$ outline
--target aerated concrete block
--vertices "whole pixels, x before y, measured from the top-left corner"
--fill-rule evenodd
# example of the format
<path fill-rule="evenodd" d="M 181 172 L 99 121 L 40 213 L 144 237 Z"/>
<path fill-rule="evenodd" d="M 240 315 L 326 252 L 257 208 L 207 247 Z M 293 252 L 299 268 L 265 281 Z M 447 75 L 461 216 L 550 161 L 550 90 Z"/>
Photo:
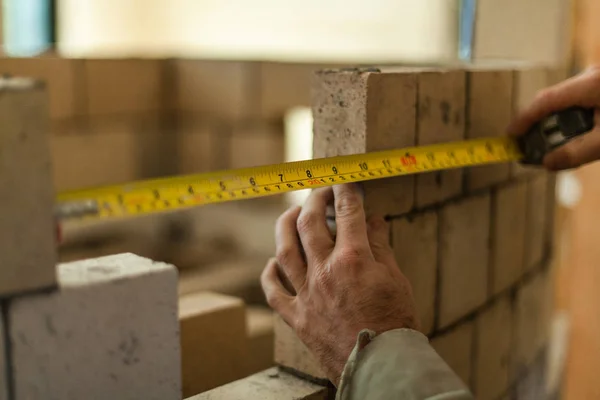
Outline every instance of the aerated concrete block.
<path fill-rule="evenodd" d="M 179 400 L 181 396 L 181 384 L 177 286 L 177 273 L 173 266 L 156 262 L 131 254 L 122 254 L 58 265 L 59 290 L 51 292 L 24 296 L 10 301 L 8 311 L 9 333 L 12 349 L 12 371 L 14 378 L 15 400 L 120 399 L 133 399 Z"/>

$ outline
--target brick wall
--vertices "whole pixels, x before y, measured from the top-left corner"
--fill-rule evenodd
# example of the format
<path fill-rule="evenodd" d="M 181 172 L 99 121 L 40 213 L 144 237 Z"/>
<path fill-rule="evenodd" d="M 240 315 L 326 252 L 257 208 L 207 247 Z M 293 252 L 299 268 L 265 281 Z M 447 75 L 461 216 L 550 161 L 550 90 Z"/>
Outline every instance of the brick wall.
<path fill-rule="evenodd" d="M 311 72 L 319 66 L 311 65 L 181 59 L 171 60 L 147 59 L 66 59 L 49 54 L 35 58 L 0 58 L 0 73 L 38 78 L 48 84 L 50 124 L 49 137 L 54 187 L 58 191 L 178 174 L 190 174 L 228 168 L 247 167 L 284 161 L 284 116 L 290 107 L 310 105 L 309 88 Z M 200 209 L 169 216 L 154 216 L 125 223 L 115 222 L 73 228 L 68 224 L 64 243 L 59 254 L 61 262 L 131 251 L 143 256 L 174 263 L 180 269 L 208 268 L 220 260 L 219 271 L 232 270 L 207 280 L 228 293 L 238 295 L 244 291 L 243 282 L 234 289 L 227 276 L 239 276 L 245 266 L 244 276 L 257 279 L 267 256 L 272 253 L 271 226 L 281 209 L 281 196 L 260 200 L 241 205 L 221 206 L 216 210 Z M 260 232 L 267 225 L 262 243 L 250 238 L 231 222 L 248 217 L 249 212 L 261 217 L 261 221 L 248 221 Z M 221 229 L 206 229 L 218 214 Z M 245 299 L 258 297 L 255 288 Z M 190 280 L 193 288 L 200 281 L 199 277 Z M 246 204 L 255 211 L 247 211 Z"/>
<path fill-rule="evenodd" d="M 311 71 L 321 66 L 311 65 L 177 59 L 173 60 L 145 59 L 66 59 L 52 55 L 45 55 L 37 58 L 0 58 L 0 73 L 38 78 L 47 82 L 50 96 L 51 140 L 55 185 L 58 191 L 175 174 L 185 174 L 282 162 L 284 151 L 284 117 L 289 108 L 309 104 L 309 83 Z"/>
<path fill-rule="evenodd" d="M 553 306 L 554 272 L 551 268 L 555 177 L 541 170 L 505 164 L 403 178 L 369 182 L 365 187 L 366 208 L 384 210 L 393 225 L 391 241 L 400 267 L 412 283 L 423 328 L 434 347 L 480 399 L 544 399 L 544 370 Z M 316 157 L 356 153 L 419 143 L 424 144 L 503 134 L 512 115 L 532 98 L 538 90 L 556 81 L 560 73 L 538 66 L 487 63 L 439 70 L 382 70 L 378 72 L 338 72 L 315 75 L 312 105 L 315 118 L 314 152 Z M 276 361 L 289 369 L 321 379 L 320 371 L 307 367 L 304 347 L 284 329 L 278 329 L 276 323 Z M 340 130 L 348 133 L 344 139 L 335 135 Z"/>
<path fill-rule="evenodd" d="M 398 69 L 379 73 L 338 72 L 314 79 L 314 98 L 307 96 L 311 70 L 319 67 L 189 60 L 66 60 L 49 57 L 33 60 L 0 59 L 1 72 L 45 78 L 48 82 L 55 184 L 59 189 L 116 182 L 170 173 L 187 173 L 230 166 L 271 162 L 282 154 L 270 139 L 281 134 L 281 117 L 287 106 L 311 104 L 324 112 L 315 114 L 315 156 L 355 153 L 408 145 L 432 143 L 501 134 L 512 114 L 540 88 L 561 78 L 561 72 L 538 67 L 491 65 L 423 71 Z M 412 282 L 423 327 L 436 349 L 481 399 L 539 399 L 552 307 L 553 271 L 550 267 L 554 177 L 538 171 L 503 165 L 369 182 L 365 187 L 367 209 L 383 208 L 393 224 L 392 242 L 401 267 Z M 275 361 L 292 369 L 303 369 L 294 360 L 306 365 L 306 357 L 297 357 L 296 351 L 305 352 L 289 333 L 275 326 L 280 346 L 275 348 Z M 343 108 L 323 95 L 343 89 L 337 96 L 365 99 Z M 355 136 L 349 141 L 334 135 L 341 129 L 347 129 Z M 252 161 L 236 156 L 252 145 Z M 327 128 L 331 121 L 336 122 L 332 137 Z M 216 149 L 197 157 L 204 149 Z M 38 286 L 54 284 L 51 279 Z"/>

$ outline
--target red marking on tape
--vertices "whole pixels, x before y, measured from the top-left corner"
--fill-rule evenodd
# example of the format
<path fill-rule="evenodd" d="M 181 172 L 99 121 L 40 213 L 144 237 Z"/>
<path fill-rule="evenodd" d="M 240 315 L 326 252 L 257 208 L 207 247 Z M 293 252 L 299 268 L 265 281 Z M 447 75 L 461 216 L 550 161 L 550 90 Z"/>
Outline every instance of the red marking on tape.
<path fill-rule="evenodd" d="M 404 166 L 413 166 L 417 164 L 417 161 L 415 156 L 405 156 L 400 158 L 403 165 Z"/>

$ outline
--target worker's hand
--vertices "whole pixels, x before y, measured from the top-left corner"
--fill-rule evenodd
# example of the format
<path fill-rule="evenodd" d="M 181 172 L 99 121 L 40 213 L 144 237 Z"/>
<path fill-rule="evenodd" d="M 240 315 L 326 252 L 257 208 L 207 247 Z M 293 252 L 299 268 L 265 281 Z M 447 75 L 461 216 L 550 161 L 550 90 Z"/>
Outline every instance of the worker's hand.
<path fill-rule="evenodd" d="M 386 331 L 399 328 L 419 329 L 411 287 L 407 279 L 400 271 L 389 243 L 389 226 L 382 217 L 373 217 L 366 222 L 362 198 L 355 184 L 344 185 L 314 190 L 302 208 L 291 208 L 280 217 L 276 225 L 276 240 L 277 256 L 268 263 L 261 277 L 261 281 L 268 303 L 295 331 L 299 337 L 316 357 L 332 382 L 337 385 L 344 366 L 356 342 L 358 333 L 367 327 L 379 334 Z M 334 200 L 337 236 L 333 238 L 326 223 L 326 208 Z"/>
<path fill-rule="evenodd" d="M 518 115 L 509 127 L 509 133 L 515 136 L 524 134 L 527 130 L 537 122 L 553 113 L 577 106 L 596 109 L 596 127 L 593 131 L 576 138 L 548 154 L 544 160 L 544 166 L 553 171 L 574 168 L 600 159 L 600 108 L 600 66 L 587 70 L 576 76 L 541 91 L 530 105 Z"/>

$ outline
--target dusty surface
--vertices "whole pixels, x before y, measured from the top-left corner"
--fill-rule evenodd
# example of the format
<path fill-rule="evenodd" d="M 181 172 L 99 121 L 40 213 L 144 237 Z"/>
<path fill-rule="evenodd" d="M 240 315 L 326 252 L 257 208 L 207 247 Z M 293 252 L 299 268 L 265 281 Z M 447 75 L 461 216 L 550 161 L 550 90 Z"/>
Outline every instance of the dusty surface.
<path fill-rule="evenodd" d="M 187 400 L 241 400 L 245 399 L 280 400 L 323 400 L 327 399 L 327 388 L 307 382 L 284 372 L 278 371 L 277 366 L 269 369 L 243 379 L 205 393 L 193 397 Z"/>
<path fill-rule="evenodd" d="M 181 391 L 179 326 L 177 312 L 176 270 L 171 266 L 132 255 L 127 254 L 59 266 L 60 283 L 66 282 L 57 292 L 20 297 L 9 304 L 9 330 L 12 352 L 15 400 L 42 398 L 52 400 L 76 398 L 97 399 L 178 399 Z"/>

